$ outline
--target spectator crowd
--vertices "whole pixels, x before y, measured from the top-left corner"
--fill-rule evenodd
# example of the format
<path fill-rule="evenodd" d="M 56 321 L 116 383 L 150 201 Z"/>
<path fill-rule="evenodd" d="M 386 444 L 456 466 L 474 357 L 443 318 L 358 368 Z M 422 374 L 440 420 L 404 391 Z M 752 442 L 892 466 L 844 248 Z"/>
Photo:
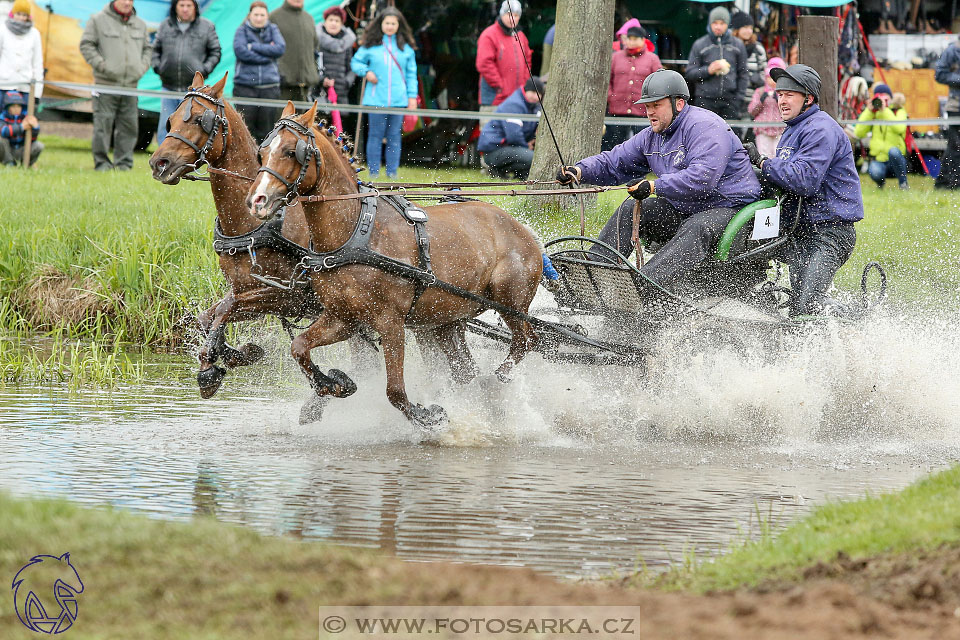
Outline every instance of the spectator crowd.
<path fill-rule="evenodd" d="M 347 14 L 339 5 L 328 8 L 318 23 L 304 8 L 304 0 L 286 0 L 271 13 L 265 1 L 255 0 L 234 34 L 234 97 L 346 103 L 356 82 L 360 82 L 359 101 L 364 106 L 416 109 L 421 87 L 417 66 L 417 41 L 402 12 L 388 6 L 369 19 L 360 37 L 347 25 Z M 152 68 L 171 97 L 162 99 L 157 132 L 158 143 L 165 139 L 168 120 L 197 71 L 208 77 L 221 60 L 221 45 L 214 24 L 201 16 L 198 0 L 173 0 L 152 41 L 145 22 L 137 16 L 134 0 L 113 0 L 87 20 L 79 47 L 98 84 L 132 87 Z M 481 117 L 478 146 L 484 168 L 493 175 L 527 177 L 532 159 L 538 123 L 514 118 L 509 114 L 538 115 L 549 80 L 556 29 L 551 26 L 544 39 L 540 76 L 532 75 L 533 51 L 522 27 L 523 7 L 520 0 L 502 0 L 495 20 L 478 35 L 475 67 L 479 76 L 477 95 Z M 773 123 L 781 119 L 773 73 L 797 62 L 795 46 L 784 57 L 769 54 L 758 40 L 751 14 L 717 5 L 709 11 L 704 34 L 693 43 L 682 75 L 691 90 L 691 104 L 730 120 L 749 119 Z M 34 80 L 34 97 L 42 93 L 43 57 L 40 35 L 31 20 L 31 2 L 16 0 L 0 32 L 0 164 L 21 162 L 27 137 L 33 142 L 40 124 L 28 110 L 23 90 Z M 632 138 L 648 126 L 640 92 L 646 78 L 664 66 L 645 27 L 632 18 L 617 28 L 611 59 L 605 114 L 637 122 L 605 126 L 601 149 L 610 150 Z M 848 132 L 849 138 L 870 140 L 864 171 L 881 187 L 891 176 L 907 189 L 907 126 L 888 122 L 907 119 L 904 96 L 877 82 Z M 138 134 L 137 96 L 100 93 L 93 96 L 93 158 L 96 170 L 130 170 Z M 397 176 L 403 132 L 416 122 L 416 117 L 374 112 L 367 119 L 366 158 L 371 175 Z M 947 110 L 954 117 L 960 116 L 960 40 L 945 50 L 936 68 L 936 80 L 951 87 Z M 960 188 L 960 128 L 951 126 L 937 186 Z M 273 106 L 238 105 L 255 139 L 263 140 L 280 114 Z M 774 156 L 783 126 L 738 127 L 737 134 L 744 141 L 753 141 L 762 155 Z M 43 149 L 38 142 L 31 145 L 31 163 Z"/>

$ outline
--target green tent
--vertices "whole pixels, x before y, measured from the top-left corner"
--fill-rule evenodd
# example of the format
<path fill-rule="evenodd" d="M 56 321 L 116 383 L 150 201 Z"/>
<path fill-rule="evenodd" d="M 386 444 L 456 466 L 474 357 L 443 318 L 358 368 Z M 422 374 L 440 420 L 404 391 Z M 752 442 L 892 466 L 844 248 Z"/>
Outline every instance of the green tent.
<path fill-rule="evenodd" d="M 236 60 L 233 48 L 234 34 L 245 18 L 249 10 L 249 3 L 245 0 L 215 0 L 207 4 L 201 15 L 215 23 L 222 50 L 221 60 L 211 75 L 214 80 L 218 80 L 228 70 L 230 74 L 225 90 L 227 94 L 232 94 L 234 68 Z M 313 16 L 315 22 L 322 20 L 322 14 L 329 7 L 343 4 L 338 0 L 305 0 L 304 9 Z M 151 70 L 143 76 L 138 84 L 139 89 L 162 90 L 161 82 L 158 76 Z M 145 97 L 138 100 L 141 109 L 160 112 L 160 98 Z M 271 11 L 281 5 L 284 0 L 265 0 Z"/>

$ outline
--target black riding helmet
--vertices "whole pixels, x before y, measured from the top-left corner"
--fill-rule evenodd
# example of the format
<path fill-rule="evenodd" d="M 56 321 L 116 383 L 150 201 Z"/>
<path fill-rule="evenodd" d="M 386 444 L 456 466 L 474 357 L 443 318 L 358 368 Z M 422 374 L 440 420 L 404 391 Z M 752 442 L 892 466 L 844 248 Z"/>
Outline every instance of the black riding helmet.
<path fill-rule="evenodd" d="M 822 81 L 816 70 L 804 64 L 794 64 L 785 69 L 775 68 L 771 70 L 770 76 L 776 83 L 775 90 L 794 91 L 814 95 L 814 102 L 819 102 Z"/>
<path fill-rule="evenodd" d="M 646 76 L 641 88 L 641 98 L 633 104 L 645 104 L 665 98 L 683 98 L 689 101 L 690 93 L 686 82 L 682 75 L 675 71 L 664 69 L 660 69 Z"/>

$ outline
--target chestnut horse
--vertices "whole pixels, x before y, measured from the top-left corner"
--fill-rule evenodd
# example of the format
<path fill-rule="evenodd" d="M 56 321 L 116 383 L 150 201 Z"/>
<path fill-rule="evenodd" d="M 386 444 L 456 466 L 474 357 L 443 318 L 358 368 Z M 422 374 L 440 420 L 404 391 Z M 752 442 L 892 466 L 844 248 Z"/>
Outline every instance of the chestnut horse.
<path fill-rule="evenodd" d="M 320 269 L 311 276 L 312 287 L 325 308 L 316 321 L 292 342 L 291 353 L 307 377 L 318 398 L 345 397 L 357 389 L 352 380 L 335 369 L 324 375 L 309 357 L 313 348 L 343 341 L 359 330 L 372 329 L 380 335 L 387 375 L 386 395 L 391 403 L 419 427 L 439 424 L 447 416 L 442 408 L 411 403 L 406 394 L 403 377 L 405 325 L 422 332 L 431 331 L 452 363 L 460 362 L 459 381 L 465 381 L 477 373 L 463 338 L 464 322 L 485 310 L 484 304 L 434 287 L 420 288 L 411 279 L 363 264 L 347 264 L 330 270 Z M 433 272 L 437 279 L 526 314 L 542 275 L 541 245 L 529 229 L 497 206 L 471 201 L 426 207 L 429 221 L 425 224 Z M 267 221 L 298 195 L 343 195 L 360 193 L 355 173 L 329 129 L 321 133 L 315 123 L 317 104 L 296 118 L 293 103 L 288 103 L 277 126 L 259 150 L 262 167 L 246 198 L 253 215 Z M 314 252 L 332 252 L 342 247 L 360 228 L 362 200 L 357 198 L 303 204 Z M 414 229 L 396 209 L 380 201 L 370 235 L 369 249 L 414 267 L 421 261 Z M 501 315 L 514 334 L 507 358 L 496 371 L 502 380 L 533 346 L 535 336 L 529 323 L 506 312 Z"/>
<path fill-rule="evenodd" d="M 177 184 L 183 176 L 204 162 L 215 168 L 230 171 L 246 178 L 211 171 L 210 182 L 220 228 L 224 236 L 241 236 L 257 229 L 263 222 L 252 215 L 245 203 L 246 190 L 257 169 L 257 145 L 237 111 L 222 97 L 227 75 L 213 86 L 205 86 L 202 76 L 198 71 L 184 99 L 170 118 L 168 135 L 149 160 L 154 179 L 169 185 Z M 302 255 L 266 246 L 252 252 L 243 248 L 220 252 L 219 265 L 230 287 L 229 294 L 197 318 L 207 337 L 197 356 L 201 365 L 197 378 L 203 398 L 210 398 L 221 385 L 226 371 L 215 364 L 221 357 L 228 368 L 251 363 L 262 357 L 263 351 L 257 345 L 248 344 L 238 350 L 225 344 L 224 331 L 227 323 L 253 319 L 269 314 L 283 318 L 316 317 L 323 308 L 306 286 L 296 291 L 270 286 L 254 278 L 252 273 L 278 281 L 290 279 Z M 302 206 L 295 204 L 286 208 L 282 224 L 282 236 L 301 247 L 307 247 L 309 237 Z"/>

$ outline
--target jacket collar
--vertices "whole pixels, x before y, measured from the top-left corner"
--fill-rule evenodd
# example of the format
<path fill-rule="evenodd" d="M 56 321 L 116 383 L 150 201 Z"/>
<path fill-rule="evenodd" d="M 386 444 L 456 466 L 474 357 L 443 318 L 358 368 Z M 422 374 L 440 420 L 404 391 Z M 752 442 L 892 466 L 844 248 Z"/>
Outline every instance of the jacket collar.
<path fill-rule="evenodd" d="M 668 138 L 676 132 L 682 122 L 686 117 L 692 107 L 688 103 L 683 109 L 679 111 L 677 115 L 671 123 L 661 134 L 664 138 Z"/>
<path fill-rule="evenodd" d="M 806 119 L 819 112 L 820 110 L 818 105 L 815 103 L 805 111 L 792 119 L 784 122 L 788 126 L 795 126 L 801 123 Z"/>

